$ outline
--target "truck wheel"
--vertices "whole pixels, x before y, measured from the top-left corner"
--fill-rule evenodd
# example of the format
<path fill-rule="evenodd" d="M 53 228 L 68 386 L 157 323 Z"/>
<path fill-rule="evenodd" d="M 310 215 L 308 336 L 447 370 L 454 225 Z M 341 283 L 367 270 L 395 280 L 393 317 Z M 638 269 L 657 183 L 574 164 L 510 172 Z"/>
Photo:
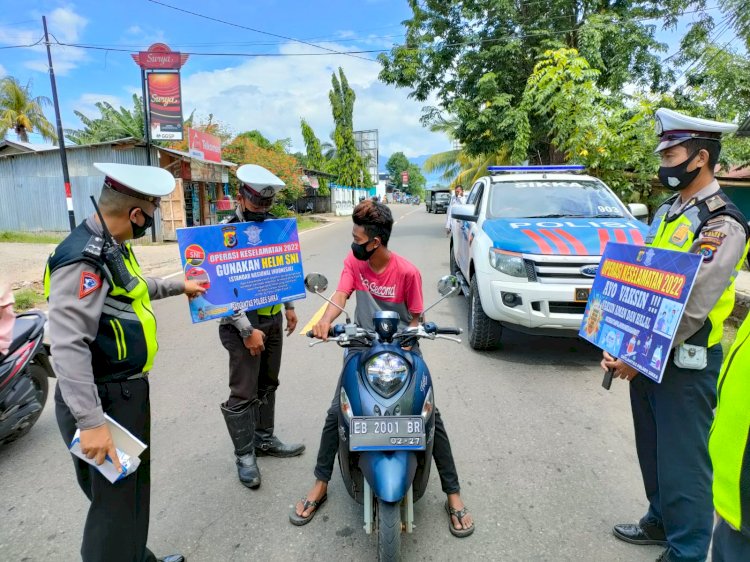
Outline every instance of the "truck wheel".
<path fill-rule="evenodd" d="M 500 323 L 488 317 L 485 313 L 483 309 L 477 283 L 477 278 L 475 274 L 471 281 L 471 288 L 469 298 L 468 328 L 469 342 L 472 348 L 476 350 L 483 351 L 492 350 L 498 347 L 501 339 L 502 331 L 502 327 Z"/>
<path fill-rule="evenodd" d="M 378 547 L 378 562 L 398 562 L 400 558 L 401 528 L 401 512 L 399 503 L 386 502 L 379 498 L 377 500 L 377 511 L 378 533 L 377 541 Z"/>

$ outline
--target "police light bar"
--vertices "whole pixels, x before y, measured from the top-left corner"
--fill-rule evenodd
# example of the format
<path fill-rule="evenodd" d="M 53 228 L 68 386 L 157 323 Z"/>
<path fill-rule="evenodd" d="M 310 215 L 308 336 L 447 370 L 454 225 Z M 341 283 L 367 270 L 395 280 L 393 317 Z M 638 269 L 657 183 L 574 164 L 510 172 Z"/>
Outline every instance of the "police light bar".
<path fill-rule="evenodd" d="M 542 165 L 538 166 L 490 166 L 487 168 L 490 173 L 520 173 L 527 172 L 531 173 L 536 172 L 579 172 L 585 170 L 585 166 L 581 165 Z"/>

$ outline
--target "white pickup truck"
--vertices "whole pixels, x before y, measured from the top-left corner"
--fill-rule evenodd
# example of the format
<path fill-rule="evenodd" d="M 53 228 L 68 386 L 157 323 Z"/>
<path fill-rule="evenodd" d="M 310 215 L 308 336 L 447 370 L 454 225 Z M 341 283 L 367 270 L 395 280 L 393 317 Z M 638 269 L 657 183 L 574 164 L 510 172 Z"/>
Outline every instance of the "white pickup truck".
<path fill-rule="evenodd" d="M 604 248 L 609 241 L 642 245 L 647 229 L 645 222 L 649 210 L 642 204 L 625 205 L 601 180 L 584 174 L 580 166 L 527 166 L 523 167 L 490 167 L 489 174 L 473 184 L 465 205 L 455 205 L 451 211 L 453 220 L 450 244 L 450 272 L 458 276 L 469 302 L 468 331 L 470 345 L 478 351 L 498 347 L 504 325 L 519 331 L 570 337 L 578 332 L 587 300 Z"/>

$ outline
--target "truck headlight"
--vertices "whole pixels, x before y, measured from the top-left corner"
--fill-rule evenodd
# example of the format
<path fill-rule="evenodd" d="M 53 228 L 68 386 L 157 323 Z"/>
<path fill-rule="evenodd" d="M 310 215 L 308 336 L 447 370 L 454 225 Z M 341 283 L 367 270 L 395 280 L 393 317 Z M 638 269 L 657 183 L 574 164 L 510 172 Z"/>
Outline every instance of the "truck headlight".
<path fill-rule="evenodd" d="M 489 260 L 492 267 L 497 270 L 507 275 L 515 277 L 527 277 L 525 265 L 521 254 L 516 253 L 493 248 L 489 250 Z"/>
<path fill-rule="evenodd" d="M 409 374 L 409 367 L 406 361 L 402 358 L 392 353 L 382 353 L 369 360 L 365 366 L 368 383 L 384 398 L 389 398 L 396 394 L 403 386 L 406 382 Z"/>

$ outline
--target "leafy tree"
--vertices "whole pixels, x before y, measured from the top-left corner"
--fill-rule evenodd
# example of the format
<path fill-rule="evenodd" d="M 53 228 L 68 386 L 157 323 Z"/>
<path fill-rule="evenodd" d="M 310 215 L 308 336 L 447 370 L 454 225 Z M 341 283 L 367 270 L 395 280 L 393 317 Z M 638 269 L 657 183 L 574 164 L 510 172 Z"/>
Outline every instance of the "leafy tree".
<path fill-rule="evenodd" d="M 313 130 L 305 120 L 301 118 L 301 130 L 306 148 L 306 152 L 305 159 L 307 167 L 319 171 L 327 172 L 328 166 L 328 162 L 323 155 L 320 141 L 316 136 Z M 330 193 L 327 180 L 320 177 L 319 182 L 318 194 L 324 196 Z"/>
<path fill-rule="evenodd" d="M 83 124 L 83 129 L 66 129 L 65 136 L 73 143 L 79 145 L 96 143 L 132 137 L 143 141 L 145 132 L 144 125 L 143 102 L 141 96 L 134 94 L 132 98 L 133 104 L 132 111 L 123 107 L 116 109 L 106 101 L 98 102 L 94 105 L 100 113 L 99 117 L 91 118 L 77 110 L 73 111 Z"/>
<path fill-rule="evenodd" d="M 621 92 L 626 83 L 659 92 L 666 90 L 674 75 L 672 69 L 657 56 L 667 48 L 657 41 L 655 20 L 663 22 L 664 28 L 674 28 L 679 14 L 704 7 L 705 0 L 619 0 L 615 3 L 596 0 L 409 0 L 413 16 L 405 21 L 406 41 L 380 57 L 383 68 L 379 77 L 387 83 L 411 89 L 411 96 L 422 102 L 435 94 L 439 108 L 426 108 L 425 118 L 429 122 L 438 114 L 446 112 L 458 118 L 456 137 L 469 155 L 494 154 L 514 144 L 520 123 L 529 123 L 524 134 L 529 140 L 523 160 L 548 162 L 559 158 L 543 115 L 525 113 L 522 103 L 527 82 L 544 52 L 565 48 L 577 49 L 595 73 L 593 81 L 601 91 Z M 711 18 L 703 13 L 703 29 L 710 28 Z"/>
<path fill-rule="evenodd" d="M 391 183 L 401 189 L 412 195 L 423 195 L 426 184 L 426 179 L 423 175 L 419 166 L 409 162 L 405 155 L 401 152 L 395 152 L 389 159 L 386 164 L 386 170 L 388 171 Z M 402 184 L 402 174 L 405 170 L 409 176 L 408 184 L 406 188 L 401 188 Z"/>
<path fill-rule="evenodd" d="M 271 141 L 258 130 L 254 130 L 241 133 L 237 135 L 237 138 L 246 138 L 260 147 L 268 150 L 272 150 L 281 153 L 287 153 L 291 146 L 291 139 L 288 138 Z"/>
<path fill-rule="evenodd" d="M 238 165 L 247 164 L 257 164 L 267 169 L 284 181 L 286 187 L 282 190 L 280 200 L 287 204 L 304 194 L 304 190 L 301 179 L 302 172 L 299 163 L 295 157 L 277 149 L 263 147 L 255 142 L 246 134 L 241 134 L 234 138 L 222 151 L 224 159 Z M 232 175 L 230 183 L 233 193 L 237 191 L 237 180 Z"/>
<path fill-rule="evenodd" d="M 47 119 L 42 108 L 51 105 L 51 101 L 46 96 L 33 96 L 31 89 L 33 84 L 30 80 L 24 87 L 17 78 L 10 76 L 0 79 L 0 138 L 4 138 L 9 130 L 13 130 L 21 142 L 29 142 L 28 133 L 37 132 L 45 139 L 56 143 L 57 139 L 54 126 Z"/>
<path fill-rule="evenodd" d="M 363 159 L 357 151 L 353 133 L 353 109 L 356 96 L 350 86 L 342 68 L 339 68 L 339 77 L 334 73 L 332 77 L 332 87 L 329 96 L 335 128 L 333 135 L 333 139 L 336 149 L 336 155 L 332 162 L 332 171 L 337 177 L 338 183 L 349 186 L 356 186 L 369 187 L 373 183 Z"/>

